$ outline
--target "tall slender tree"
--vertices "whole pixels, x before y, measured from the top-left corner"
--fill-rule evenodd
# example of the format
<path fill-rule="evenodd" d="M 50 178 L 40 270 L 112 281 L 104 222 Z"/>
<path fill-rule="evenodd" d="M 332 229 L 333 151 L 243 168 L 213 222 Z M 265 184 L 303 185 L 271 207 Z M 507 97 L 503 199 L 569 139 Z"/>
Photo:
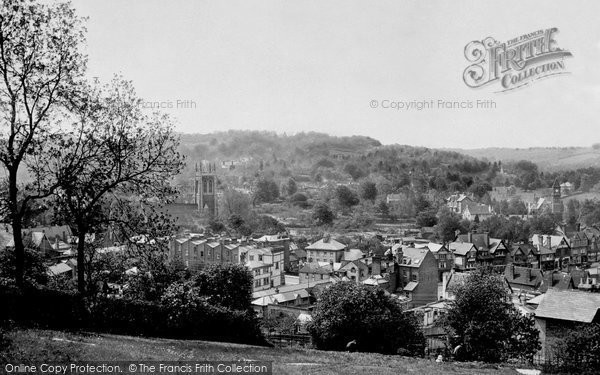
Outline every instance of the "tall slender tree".
<path fill-rule="evenodd" d="M 50 196 L 57 186 L 56 180 L 49 179 L 38 170 L 28 170 L 33 181 L 21 184 L 18 178 L 23 178 L 26 167 L 44 152 L 44 148 L 55 144 L 58 133 L 60 113 L 63 108 L 68 107 L 76 92 L 86 67 L 86 56 L 80 52 L 79 47 L 85 40 L 83 23 L 69 3 L 48 4 L 27 0 L 4 0 L 0 6 L 0 159 L 7 180 L 4 198 L 13 232 L 15 248 L 15 280 L 18 285 L 23 285 L 24 262 L 23 220 L 30 202 Z"/>
<path fill-rule="evenodd" d="M 57 212 L 64 213 L 63 217 L 77 232 L 78 291 L 85 292 L 85 259 L 86 235 L 101 230 L 112 221 L 122 220 L 122 216 L 114 215 L 120 204 L 132 204 L 131 196 L 140 206 L 150 203 L 164 202 L 177 192 L 171 185 L 172 178 L 180 172 L 184 165 L 183 156 L 178 152 L 179 136 L 175 134 L 169 117 L 159 114 L 147 115 L 143 112 L 141 99 L 137 97 L 131 82 L 116 76 L 110 85 L 91 91 L 90 96 L 78 112 L 79 120 L 70 136 L 72 141 L 53 154 L 52 160 L 46 163 L 48 170 L 53 173 L 60 186 L 56 195 Z"/>

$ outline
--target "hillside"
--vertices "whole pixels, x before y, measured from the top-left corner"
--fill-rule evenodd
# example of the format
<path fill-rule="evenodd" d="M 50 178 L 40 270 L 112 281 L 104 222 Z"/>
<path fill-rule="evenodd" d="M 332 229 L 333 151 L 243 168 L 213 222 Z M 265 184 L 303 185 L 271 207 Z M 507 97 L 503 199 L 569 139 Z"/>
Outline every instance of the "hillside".
<path fill-rule="evenodd" d="M 365 136 L 338 137 L 320 133 L 300 133 L 289 136 L 268 132 L 246 131 L 229 131 L 209 134 L 181 134 L 181 152 L 187 156 L 188 165 L 178 182 L 183 186 L 189 185 L 195 164 L 201 160 L 216 161 L 220 180 L 231 186 L 242 186 L 245 182 L 252 181 L 259 173 L 283 181 L 290 177 L 299 181 L 319 183 L 325 181 L 347 182 L 369 176 L 371 179 L 381 177 L 388 180 L 391 192 L 415 182 L 415 177 L 423 189 L 437 181 L 428 181 L 436 178 L 443 191 L 453 182 L 459 183 L 459 189 L 477 179 L 486 179 L 493 175 L 491 164 L 459 153 L 405 145 L 383 145 L 378 141 Z"/>
<path fill-rule="evenodd" d="M 500 161 L 507 162 L 511 161 L 528 160 L 538 165 L 542 171 L 561 171 L 573 169 L 592 167 L 600 167 L 600 149 L 592 147 L 573 147 L 563 148 L 553 147 L 551 148 L 492 148 L 487 148 L 466 150 L 464 149 L 450 149 L 453 151 L 476 158 L 485 159 L 492 161 Z"/>
<path fill-rule="evenodd" d="M 9 335 L 14 342 L 8 351 L 0 352 L 0 361 L 13 363 L 58 362 L 118 360 L 129 361 L 225 361 L 238 360 L 273 361 L 273 374 L 396 374 L 400 373 L 433 374 L 517 374 L 515 370 L 509 367 L 466 363 L 438 363 L 428 360 L 368 353 L 355 353 L 331 352 L 294 348 L 269 348 L 226 343 L 188 340 L 150 339 L 126 336 L 71 333 L 59 331 L 26 329 L 14 331 Z"/>

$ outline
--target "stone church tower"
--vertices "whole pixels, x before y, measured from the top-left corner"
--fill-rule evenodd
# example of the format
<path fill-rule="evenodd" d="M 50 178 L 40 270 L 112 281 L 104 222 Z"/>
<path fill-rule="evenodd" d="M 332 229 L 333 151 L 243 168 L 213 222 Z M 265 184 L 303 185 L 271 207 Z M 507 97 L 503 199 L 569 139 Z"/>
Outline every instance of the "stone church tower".
<path fill-rule="evenodd" d="M 216 164 L 203 161 L 200 163 L 196 163 L 195 170 L 194 193 L 194 203 L 197 204 L 199 211 L 214 216 L 217 214 L 216 178 Z"/>
<path fill-rule="evenodd" d="M 552 186 L 552 213 L 557 215 L 559 214 L 562 216 L 564 209 L 564 208 L 561 197 L 561 187 L 557 180 L 555 180 Z"/>

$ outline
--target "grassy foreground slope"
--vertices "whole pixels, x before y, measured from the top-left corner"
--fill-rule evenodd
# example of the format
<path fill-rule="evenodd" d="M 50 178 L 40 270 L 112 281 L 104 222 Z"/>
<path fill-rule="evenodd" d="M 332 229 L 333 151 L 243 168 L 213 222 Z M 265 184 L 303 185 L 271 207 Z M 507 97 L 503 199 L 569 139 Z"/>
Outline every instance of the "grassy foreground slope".
<path fill-rule="evenodd" d="M 365 353 L 330 352 L 305 349 L 270 348 L 215 342 L 141 338 L 127 336 L 88 334 L 46 330 L 18 329 L 8 334 L 12 341 L 11 346 L 0 355 L 0 362 L 27 363 L 46 361 L 65 362 L 78 360 L 95 361 L 112 360 L 163 361 L 248 360 L 273 361 L 273 374 L 402 374 L 412 373 L 421 374 L 517 374 L 514 369 L 507 367 L 499 367 L 466 363 L 438 363 L 429 360 Z"/>

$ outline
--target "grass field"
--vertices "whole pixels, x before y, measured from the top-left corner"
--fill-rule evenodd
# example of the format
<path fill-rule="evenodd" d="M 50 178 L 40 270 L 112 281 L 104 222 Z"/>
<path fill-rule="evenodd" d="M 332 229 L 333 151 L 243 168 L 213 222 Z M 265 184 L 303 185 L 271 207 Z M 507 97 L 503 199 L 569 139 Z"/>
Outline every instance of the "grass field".
<path fill-rule="evenodd" d="M 177 360 L 194 361 L 212 360 L 217 361 L 246 360 L 273 361 L 273 374 L 423 374 L 517 374 L 516 370 L 505 366 L 496 366 L 473 363 L 438 363 L 429 360 L 367 353 L 328 352 L 308 349 L 276 348 L 269 348 L 226 343 L 143 338 L 100 334 L 74 333 L 58 331 L 30 329 L 17 329 L 9 333 L 12 344 L 0 357 L 1 362 L 26 363 L 46 361 L 66 362 L 80 360 L 90 361 L 119 360 L 154 361 L 173 361 Z"/>

